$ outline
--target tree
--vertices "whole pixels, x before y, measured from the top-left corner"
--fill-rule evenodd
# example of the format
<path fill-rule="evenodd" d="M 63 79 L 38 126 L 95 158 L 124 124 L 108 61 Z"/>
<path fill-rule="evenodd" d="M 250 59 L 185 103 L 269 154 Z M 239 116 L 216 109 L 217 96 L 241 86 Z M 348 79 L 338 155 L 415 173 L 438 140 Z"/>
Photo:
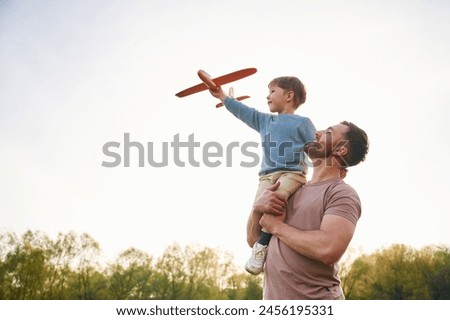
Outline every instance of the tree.
<path fill-rule="evenodd" d="M 85 233 L 80 236 L 80 237 L 74 248 L 74 259 L 71 263 L 76 266 L 75 272 L 74 272 L 69 284 L 70 291 L 72 292 L 71 299 L 81 299 L 85 300 L 96 299 L 103 299 L 107 296 L 105 292 L 106 288 L 106 279 L 100 268 L 100 254 L 101 252 L 99 244 L 91 237 Z"/>
<path fill-rule="evenodd" d="M 228 284 L 225 290 L 226 295 L 223 299 L 236 300 L 262 300 L 262 277 L 250 275 L 246 273 L 238 273 L 237 274 L 235 270 L 228 279 Z"/>
<path fill-rule="evenodd" d="M 130 248 L 121 253 L 118 258 L 116 263 L 111 265 L 107 273 L 109 274 L 108 281 L 108 290 L 110 298 L 115 300 L 136 299 L 150 299 L 154 296 L 153 289 L 151 285 L 152 277 L 154 273 L 152 265 L 152 258 L 147 254 L 134 248 Z"/>
<path fill-rule="evenodd" d="M 5 254 L 1 269 L 2 296 L 6 299 L 37 299 L 41 298 L 42 293 L 45 289 L 45 283 L 48 267 L 45 248 L 48 238 L 41 235 L 41 234 L 28 231 L 19 239 L 12 235 L 8 235 L 10 251 Z"/>
<path fill-rule="evenodd" d="M 46 290 L 42 297 L 44 299 L 67 299 L 71 297 L 71 292 L 68 288 L 69 282 L 74 276 L 74 272 L 72 269 L 72 262 L 78 253 L 77 249 L 77 236 L 72 232 L 66 234 L 59 233 L 55 241 L 49 242 L 46 250 L 49 265 L 46 284 Z"/>
<path fill-rule="evenodd" d="M 156 273 L 154 281 L 155 294 L 154 299 L 167 300 L 172 300 L 183 299 L 186 290 L 185 285 L 187 275 L 184 266 L 184 261 L 181 249 L 178 244 L 173 244 L 166 249 L 161 257 L 156 264 Z"/>
<path fill-rule="evenodd" d="M 418 254 L 419 271 L 425 280 L 429 293 L 430 299 L 437 300 L 450 300 L 450 249 L 445 247 L 433 247 L 429 246 L 421 250 Z"/>
<path fill-rule="evenodd" d="M 226 283 L 225 280 L 231 271 L 232 264 L 231 257 L 227 256 L 220 260 L 219 251 L 209 248 L 195 248 L 188 245 L 183 251 L 178 244 L 173 244 L 164 252 L 162 256 L 157 262 L 155 268 L 155 275 L 153 278 L 153 285 L 155 289 L 155 299 L 168 299 L 172 300 L 183 299 L 193 300 L 204 299 L 222 299 L 224 295 L 223 289 Z"/>
<path fill-rule="evenodd" d="M 449 248 L 427 247 L 419 250 L 403 245 L 395 244 L 387 248 L 369 255 L 363 255 L 354 260 L 350 268 L 342 277 L 345 281 L 345 291 L 348 299 L 388 299 L 392 300 L 411 299 L 449 299 L 450 283 L 449 275 L 450 265 Z"/>

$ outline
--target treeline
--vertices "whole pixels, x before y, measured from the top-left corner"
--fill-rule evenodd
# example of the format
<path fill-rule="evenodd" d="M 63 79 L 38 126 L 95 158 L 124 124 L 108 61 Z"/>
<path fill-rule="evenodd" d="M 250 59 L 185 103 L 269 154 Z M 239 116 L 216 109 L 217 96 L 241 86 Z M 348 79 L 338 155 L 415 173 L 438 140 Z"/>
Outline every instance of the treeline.
<path fill-rule="evenodd" d="M 63 299 L 110 299 L 119 300 L 132 299 L 187 300 L 262 299 L 262 276 L 255 277 L 243 272 L 233 264 L 231 255 L 211 248 L 196 248 L 189 246 L 182 248 L 176 244 L 169 246 L 159 258 L 155 258 L 147 253 L 131 248 L 123 252 L 111 263 L 102 262 L 102 254 L 99 244 L 87 234 L 78 235 L 74 233 L 60 234 L 54 239 L 50 239 L 45 233 L 29 231 L 19 237 L 13 233 L 0 234 L 0 299 Z M 450 299 L 450 253 L 448 247 L 427 247 L 419 251 L 403 245 L 394 245 L 388 248 L 370 255 L 361 255 L 357 258 L 342 264 L 341 275 L 344 291 L 348 299 Z"/>
<path fill-rule="evenodd" d="M 396 244 L 386 249 L 378 251 L 369 255 L 362 255 L 343 267 L 341 278 L 345 294 L 347 299 L 362 300 L 362 299 L 381 300 L 450 300 L 450 248 L 445 246 L 438 247 L 434 246 L 429 246 L 419 250 L 404 245 Z"/>
<path fill-rule="evenodd" d="M 57 299 L 61 300 L 72 299 L 117 299 L 121 300 L 130 299 L 185 300 L 261 299 L 262 294 L 261 279 L 237 271 L 232 262 L 232 257 L 210 248 L 181 247 L 175 244 L 167 248 L 160 258 L 156 259 L 142 251 L 132 248 L 121 253 L 114 262 L 105 264 L 101 257 L 100 245 L 87 234 L 77 235 L 73 233 L 59 234 L 53 241 L 45 233 L 28 231 L 20 237 L 12 233 L 0 234 L 0 299 Z"/>

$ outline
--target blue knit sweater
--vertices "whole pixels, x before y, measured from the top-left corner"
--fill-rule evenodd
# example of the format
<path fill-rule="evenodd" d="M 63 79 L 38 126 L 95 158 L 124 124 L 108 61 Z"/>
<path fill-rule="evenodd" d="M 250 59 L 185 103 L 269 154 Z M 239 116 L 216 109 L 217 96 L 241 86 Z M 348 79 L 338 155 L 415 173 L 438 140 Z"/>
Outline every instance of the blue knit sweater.
<path fill-rule="evenodd" d="M 309 118 L 300 116 L 295 114 L 274 114 L 264 113 L 249 107 L 228 96 L 224 101 L 225 107 L 236 117 L 260 133 L 262 143 L 263 157 L 259 174 L 262 175 L 282 170 L 293 171 L 303 171 L 306 175 L 307 169 L 303 147 L 306 143 L 314 141 L 316 130 L 312 122 Z"/>

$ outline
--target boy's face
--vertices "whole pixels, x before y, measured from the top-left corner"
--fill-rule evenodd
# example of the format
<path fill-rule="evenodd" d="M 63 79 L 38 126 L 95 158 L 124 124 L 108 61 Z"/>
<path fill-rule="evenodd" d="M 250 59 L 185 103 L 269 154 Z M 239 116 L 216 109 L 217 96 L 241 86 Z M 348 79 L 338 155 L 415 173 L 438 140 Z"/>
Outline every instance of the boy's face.
<path fill-rule="evenodd" d="M 281 88 L 276 85 L 271 84 L 270 86 L 269 84 L 269 94 L 267 97 L 268 105 L 271 112 L 275 112 L 282 113 L 285 111 L 287 100 L 287 91 Z"/>

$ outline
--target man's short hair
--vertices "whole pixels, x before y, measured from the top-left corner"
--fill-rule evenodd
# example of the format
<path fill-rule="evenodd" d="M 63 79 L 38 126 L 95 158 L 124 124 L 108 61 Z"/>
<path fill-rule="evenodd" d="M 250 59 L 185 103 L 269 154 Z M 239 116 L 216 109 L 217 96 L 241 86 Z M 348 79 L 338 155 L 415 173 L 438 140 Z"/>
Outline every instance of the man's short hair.
<path fill-rule="evenodd" d="M 354 166 L 363 161 L 364 161 L 369 149 L 369 143 L 368 138 L 366 132 L 354 124 L 345 120 L 340 123 L 348 127 L 348 129 L 344 137 L 347 143 L 349 151 L 346 155 L 342 157 L 345 163 L 342 165 L 345 167 L 349 167 Z"/>

